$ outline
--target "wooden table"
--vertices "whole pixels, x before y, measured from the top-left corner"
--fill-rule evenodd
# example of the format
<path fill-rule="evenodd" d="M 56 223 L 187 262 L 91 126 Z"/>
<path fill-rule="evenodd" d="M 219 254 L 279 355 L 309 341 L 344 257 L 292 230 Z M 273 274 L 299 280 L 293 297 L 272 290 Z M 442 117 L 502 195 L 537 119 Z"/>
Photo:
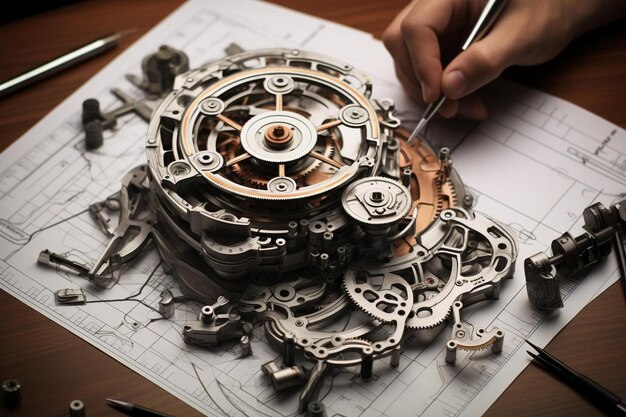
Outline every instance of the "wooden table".
<path fill-rule="evenodd" d="M 0 290 L 0 379 L 19 378 L 23 386 L 21 407 L 8 413 L 3 408 L 0 414 L 14 416 L 66 416 L 69 402 L 74 399 L 85 401 L 88 417 L 119 415 L 105 406 L 104 397 L 131 399 L 136 403 L 179 416 L 197 416 L 198 412 L 155 385 L 4 292 Z M 119 0 L 91 0 L 0 26 L 0 79 L 4 79 L 106 33 L 135 27 L 137 31 L 122 40 L 121 47 L 36 85 L 0 100 L 0 149 L 4 149 L 110 61 L 180 4 L 180 0 L 125 1 Z M 576 41 L 559 57 L 550 63 L 533 69 L 518 69 L 508 72 L 507 76 L 523 84 L 539 88 L 577 104 L 621 126 L 626 128 L 626 28 L 623 22 L 603 28 Z M 626 399 L 626 306 L 621 284 L 617 283 L 591 303 L 549 344 L 548 349 L 576 369 L 584 372 Z M 548 415 L 553 416 L 600 415 L 597 410 L 573 391 L 534 366 L 529 366 L 487 411 L 488 416 L 515 416 Z M 370 32 L 378 37 L 405 2 L 397 0 L 353 0 L 339 2 L 335 0 L 276 0 L 282 5 Z M 519 271 L 516 279 L 524 279 Z"/>

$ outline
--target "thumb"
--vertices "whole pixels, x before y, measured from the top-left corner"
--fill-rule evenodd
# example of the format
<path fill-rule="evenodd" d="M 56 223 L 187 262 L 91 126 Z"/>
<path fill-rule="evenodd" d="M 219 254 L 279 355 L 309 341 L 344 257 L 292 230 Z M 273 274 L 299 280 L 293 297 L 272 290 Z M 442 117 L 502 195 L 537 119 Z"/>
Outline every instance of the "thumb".
<path fill-rule="evenodd" d="M 509 66 L 515 63 L 516 55 L 513 47 L 500 36 L 492 32 L 485 38 L 473 44 L 466 50 L 457 56 L 446 68 L 442 77 L 442 89 L 445 96 L 451 99 L 460 99 L 470 94 L 495 79 Z"/>

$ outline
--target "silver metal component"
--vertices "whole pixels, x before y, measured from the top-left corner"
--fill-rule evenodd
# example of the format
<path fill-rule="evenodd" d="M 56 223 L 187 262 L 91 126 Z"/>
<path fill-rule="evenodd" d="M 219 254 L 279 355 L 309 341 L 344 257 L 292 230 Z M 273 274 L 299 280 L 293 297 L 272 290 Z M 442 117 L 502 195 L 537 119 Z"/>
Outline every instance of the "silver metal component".
<path fill-rule="evenodd" d="M 360 377 L 366 380 L 371 378 L 373 374 L 373 348 L 368 347 L 363 349 L 361 362 Z"/>
<path fill-rule="evenodd" d="M 377 229 L 368 226 L 388 226 L 401 220 L 408 213 L 411 206 L 411 196 L 409 190 L 401 184 L 388 178 L 380 177 L 368 177 L 354 182 L 346 188 L 342 196 L 342 206 L 348 215 L 359 223 L 364 225 L 369 232 Z"/>
<path fill-rule="evenodd" d="M 456 360 L 456 353 L 458 349 L 472 351 L 484 350 L 490 348 L 494 354 L 500 354 L 503 348 L 504 336 L 504 332 L 494 327 L 491 331 L 487 332 L 480 327 L 476 332 L 476 337 L 472 338 L 472 332 L 470 326 L 461 321 L 460 312 L 464 304 L 458 301 L 453 304 L 452 309 L 454 318 L 453 322 L 452 337 L 446 344 L 446 362 L 452 365 Z"/>
<path fill-rule="evenodd" d="M 19 404 L 21 400 L 21 384 L 19 380 L 15 379 L 7 379 L 2 382 L 2 402 L 5 407 L 13 407 Z"/>
<path fill-rule="evenodd" d="M 584 228 L 587 231 L 576 238 L 567 232 L 551 243 L 552 257 L 542 252 L 536 254 L 526 259 L 524 265 L 528 295 L 531 305 L 540 310 L 550 311 L 563 307 L 559 284 L 560 280 L 586 273 L 594 267 L 604 261 L 615 247 L 621 275 L 626 281 L 626 257 L 623 243 L 626 226 L 626 220 L 623 214 L 626 200 L 607 208 L 600 203 L 596 203 L 583 210 Z"/>
<path fill-rule="evenodd" d="M 243 323 L 239 314 L 229 304 L 229 300 L 224 297 L 220 296 L 215 304 L 204 306 L 198 317 L 197 321 L 187 323 L 184 327 L 183 331 L 183 335 L 185 343 L 202 346 L 215 346 L 227 340 L 234 339 L 240 339 L 243 334 Z"/>
<path fill-rule="evenodd" d="M 289 388 L 302 385 L 306 383 L 306 374 L 302 368 L 298 366 L 292 366 L 284 368 L 278 368 L 274 362 L 268 362 L 262 366 L 262 372 L 270 378 L 270 380 L 276 391 L 283 391 Z"/>
<path fill-rule="evenodd" d="M 86 415 L 86 410 L 83 401 L 79 400 L 72 400 L 69 405 L 69 413 L 70 417 L 85 417 Z"/>
<path fill-rule="evenodd" d="M 62 289 L 55 292 L 55 299 L 58 305 L 83 305 L 86 301 L 86 297 L 83 292 L 81 288 L 77 289 Z"/>
<path fill-rule="evenodd" d="M 240 341 L 242 352 L 241 358 L 244 358 L 252 355 L 252 350 L 249 336 L 247 335 L 243 335 L 240 340 Z"/>
<path fill-rule="evenodd" d="M 93 266 L 89 268 L 68 259 L 61 255 L 45 250 L 40 253 L 38 263 L 67 268 L 85 277 L 100 287 L 109 288 L 117 283 L 120 275 L 116 273 L 122 264 L 130 261 L 139 255 L 151 240 L 151 226 L 153 215 L 148 208 L 146 188 L 146 166 L 139 166 L 130 171 L 122 180 L 122 189 L 102 202 L 93 204 L 89 209 L 104 231 L 111 236 L 105 249 Z M 119 220 L 117 226 L 112 228 L 109 223 L 108 210 L 119 211 Z"/>
<path fill-rule="evenodd" d="M 159 302 L 159 313 L 165 318 L 169 318 L 173 316 L 175 307 L 174 303 L 175 299 L 171 291 L 167 289 L 161 292 L 161 298 Z"/>
<path fill-rule="evenodd" d="M 295 337 L 293 333 L 289 332 L 284 335 L 284 354 L 283 359 L 285 366 L 293 366 L 295 362 Z"/>
<path fill-rule="evenodd" d="M 200 103 L 200 111 L 205 114 L 210 116 L 214 116 L 219 114 L 223 112 L 225 108 L 225 103 L 218 98 L 213 97 L 209 97 Z"/>
<path fill-rule="evenodd" d="M 306 417 L 327 417 L 326 409 L 323 403 L 319 401 L 312 401 L 308 404 Z"/>

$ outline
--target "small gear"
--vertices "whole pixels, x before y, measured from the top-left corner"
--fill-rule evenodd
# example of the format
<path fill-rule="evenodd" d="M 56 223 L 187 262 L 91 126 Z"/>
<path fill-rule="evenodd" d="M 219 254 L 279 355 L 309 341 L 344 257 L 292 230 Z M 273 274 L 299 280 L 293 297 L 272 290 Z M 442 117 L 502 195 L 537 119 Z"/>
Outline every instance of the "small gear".
<path fill-rule="evenodd" d="M 412 202 L 409 190 L 401 184 L 389 178 L 383 177 L 373 176 L 360 179 L 349 185 L 344 191 L 342 197 L 342 205 L 346 213 L 352 218 L 361 224 L 381 226 L 393 224 L 405 217 L 411 207 Z"/>

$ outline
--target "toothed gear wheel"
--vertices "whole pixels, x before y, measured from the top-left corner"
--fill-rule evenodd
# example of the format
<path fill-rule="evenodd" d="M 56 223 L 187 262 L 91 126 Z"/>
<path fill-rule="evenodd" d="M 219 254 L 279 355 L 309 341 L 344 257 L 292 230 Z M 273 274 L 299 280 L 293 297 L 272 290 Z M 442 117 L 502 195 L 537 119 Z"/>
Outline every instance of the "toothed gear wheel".
<path fill-rule="evenodd" d="M 350 270 L 344 275 L 343 287 L 350 300 L 371 317 L 384 323 L 398 322 L 399 319 L 406 320 L 413 304 L 413 295 L 412 288 L 404 278 L 398 275 L 387 272 L 371 275 L 366 270 Z"/>

